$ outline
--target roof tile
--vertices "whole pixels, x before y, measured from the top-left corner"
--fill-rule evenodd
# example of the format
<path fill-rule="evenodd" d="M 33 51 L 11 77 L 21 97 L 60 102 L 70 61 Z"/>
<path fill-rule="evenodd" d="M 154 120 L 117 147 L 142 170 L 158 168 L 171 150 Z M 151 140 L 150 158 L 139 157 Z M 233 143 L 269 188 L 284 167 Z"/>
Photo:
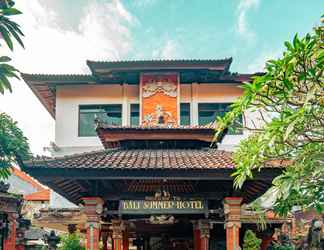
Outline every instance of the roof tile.
<path fill-rule="evenodd" d="M 49 189 L 45 189 L 43 190 L 29 194 L 24 196 L 24 200 L 31 201 L 49 201 L 50 199 L 50 191 Z"/>
<path fill-rule="evenodd" d="M 117 149 L 113 150 L 109 150 L 86 153 L 64 157 L 49 159 L 42 159 L 26 162 L 24 163 L 29 167 L 58 168 L 81 168 L 112 169 L 216 169 L 220 168 L 227 169 L 231 169 L 235 167 L 231 157 L 231 153 L 214 149 L 174 149 L 170 150 L 164 149 L 135 149 L 131 150 Z"/>

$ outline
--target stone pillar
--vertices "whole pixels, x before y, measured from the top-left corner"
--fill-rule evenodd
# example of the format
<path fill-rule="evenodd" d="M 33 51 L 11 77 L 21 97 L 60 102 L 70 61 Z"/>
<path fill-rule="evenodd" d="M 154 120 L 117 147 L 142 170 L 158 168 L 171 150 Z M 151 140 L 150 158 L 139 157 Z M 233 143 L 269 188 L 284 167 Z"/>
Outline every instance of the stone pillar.
<path fill-rule="evenodd" d="M 268 248 L 270 244 L 273 240 L 274 229 L 270 227 L 267 228 L 267 229 L 262 232 L 261 233 L 261 240 L 262 238 L 261 247 L 260 245 L 261 250 L 265 250 L 268 249 Z"/>
<path fill-rule="evenodd" d="M 109 228 L 109 225 L 107 224 L 103 224 L 101 228 L 101 238 L 103 245 L 103 250 L 111 250 L 111 248 L 109 244 L 109 240 L 111 236 L 111 232 Z"/>
<path fill-rule="evenodd" d="M 200 220 L 198 221 L 198 225 L 200 236 L 200 250 L 209 250 L 209 246 L 210 230 L 210 225 L 208 220 Z"/>
<path fill-rule="evenodd" d="M 194 125 L 194 126 L 199 124 L 198 113 L 198 90 L 199 86 L 198 83 L 192 83 L 191 86 L 191 103 L 190 107 L 191 121 L 192 124 L 190 125 Z"/>
<path fill-rule="evenodd" d="M 7 224 L 8 230 L 8 234 L 6 239 L 5 237 L 4 244 L 4 249 L 7 250 L 15 250 L 16 246 L 16 223 L 17 215 L 14 213 L 8 213 L 8 226 Z"/>
<path fill-rule="evenodd" d="M 241 208 L 242 198 L 240 197 L 226 197 L 224 200 L 224 211 L 225 217 L 226 239 L 226 249 L 229 250 L 238 250 L 240 249 L 239 244 L 239 232 L 241 225 Z"/>
<path fill-rule="evenodd" d="M 130 118 L 129 111 L 128 94 L 128 84 L 124 83 L 123 85 L 122 83 L 122 97 L 123 95 L 122 104 L 122 126 L 125 126 L 130 125 L 130 121 L 129 116 Z"/>
<path fill-rule="evenodd" d="M 150 237 L 148 236 L 147 235 L 144 239 L 144 244 L 143 249 L 146 250 L 150 250 Z"/>
<path fill-rule="evenodd" d="M 197 221 L 193 221 L 193 230 L 194 246 L 194 250 L 200 250 L 201 242 L 200 232 L 199 228 L 198 223 Z"/>
<path fill-rule="evenodd" d="M 84 201 L 84 212 L 87 217 L 86 230 L 86 250 L 99 250 L 100 230 L 100 219 L 103 209 L 103 201 L 101 198 L 97 197 L 85 197 L 81 199 Z"/>
<path fill-rule="evenodd" d="M 101 233 L 101 237 L 103 245 L 103 250 L 108 250 L 108 231 L 103 231 L 102 229 Z"/>
<path fill-rule="evenodd" d="M 124 221 L 123 224 L 123 250 L 129 250 L 129 226 L 128 222 Z"/>
<path fill-rule="evenodd" d="M 113 246 L 113 250 L 123 250 L 123 232 L 124 228 L 123 224 L 121 220 L 112 220 L 112 227 L 111 225 L 112 232 Z"/>

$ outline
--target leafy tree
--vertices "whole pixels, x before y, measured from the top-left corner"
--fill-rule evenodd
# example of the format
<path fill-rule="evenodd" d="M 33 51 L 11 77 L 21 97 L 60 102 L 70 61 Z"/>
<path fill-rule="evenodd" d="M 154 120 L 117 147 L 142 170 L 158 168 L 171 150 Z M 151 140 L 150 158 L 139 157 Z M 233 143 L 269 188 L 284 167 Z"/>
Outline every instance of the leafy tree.
<path fill-rule="evenodd" d="M 0 113 L 0 178 L 7 178 L 10 174 L 9 168 L 16 162 L 18 161 L 18 163 L 23 160 L 28 159 L 31 155 L 27 139 L 23 134 L 23 132 L 17 127 L 17 123 L 12 120 L 8 115 L 4 113 Z"/>
<path fill-rule="evenodd" d="M 10 174 L 9 168 L 15 163 L 30 157 L 30 150 L 28 144 L 27 139 L 23 134 L 21 130 L 17 127 L 17 123 L 12 120 L 7 114 L 0 112 L 0 178 L 7 178 Z M 19 25 L 10 19 L 10 16 L 21 14 L 19 10 L 13 8 L 15 2 L 8 0 L 0 0 L 0 34 L 8 47 L 13 51 L 13 38 L 23 47 L 23 43 L 20 36 L 24 36 Z M 17 73 L 19 71 L 9 64 L 8 63 L 11 59 L 6 56 L 0 56 L 0 92 L 2 95 L 7 88 L 11 92 L 11 86 L 8 78 L 14 77 L 19 79 Z"/>
<path fill-rule="evenodd" d="M 20 38 L 24 35 L 20 28 L 18 24 L 10 19 L 11 16 L 18 15 L 22 13 L 14 7 L 14 2 L 9 0 L 0 0 L 0 36 L 3 40 L 10 50 L 13 50 L 13 40 L 16 40 L 23 48 L 24 46 L 23 42 Z M 11 58 L 7 56 L 0 56 L 0 93 L 4 93 L 5 89 L 6 90 L 12 91 L 11 85 L 8 79 L 13 77 L 19 79 L 19 77 L 17 74 L 18 70 L 7 62 L 11 62 Z M 0 46 L 2 45 L 0 42 Z"/>
<path fill-rule="evenodd" d="M 261 120 L 259 125 L 245 119 L 245 128 L 252 131 L 249 137 L 241 142 L 237 150 L 234 154 L 234 160 L 237 166 L 234 175 L 234 186 L 239 189 L 247 179 L 253 179 L 254 173 L 261 170 L 265 165 L 277 163 L 286 166 L 282 173 L 273 180 L 270 192 L 275 195 L 276 200 L 274 206 L 275 211 L 281 215 L 286 215 L 295 205 L 304 208 L 316 208 L 319 212 L 323 210 L 324 202 L 324 77 L 323 73 L 324 55 L 324 26 L 314 27 L 314 31 L 302 38 L 295 36 L 292 42 L 285 42 L 286 50 L 280 59 L 267 61 L 264 75 L 254 77 L 253 82 L 243 84 L 244 94 L 232 106 L 232 110 L 222 118 L 218 118 L 218 127 L 215 137 L 219 138 L 224 135 L 224 131 L 241 115 L 249 112 L 257 114 Z"/>
<path fill-rule="evenodd" d="M 59 246 L 59 250 L 85 250 L 85 247 L 81 246 L 80 241 L 80 237 L 78 234 L 74 233 L 73 234 L 69 234 L 65 236 L 62 237 L 61 242 L 62 243 L 60 247 Z"/>
<path fill-rule="evenodd" d="M 248 229 L 245 233 L 243 243 L 243 250 L 259 250 L 260 248 L 261 243 L 261 239 L 258 239 L 254 233 L 253 231 L 249 230 Z"/>

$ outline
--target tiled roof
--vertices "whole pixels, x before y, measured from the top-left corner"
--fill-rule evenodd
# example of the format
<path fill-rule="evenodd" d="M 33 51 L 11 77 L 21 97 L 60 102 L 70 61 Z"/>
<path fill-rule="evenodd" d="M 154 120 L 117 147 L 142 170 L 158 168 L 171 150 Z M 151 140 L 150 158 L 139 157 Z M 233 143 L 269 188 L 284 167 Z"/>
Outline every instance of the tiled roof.
<path fill-rule="evenodd" d="M 216 127 L 216 122 L 212 122 L 205 125 L 194 125 L 196 126 L 190 125 L 182 125 L 170 127 L 166 126 L 146 126 L 142 125 L 134 126 L 116 126 L 108 124 L 99 121 L 95 121 L 97 122 L 97 128 L 100 128 L 108 130 L 143 130 L 147 131 L 151 130 L 155 131 L 160 130 L 166 130 L 170 131 L 179 130 L 214 130 Z"/>
<path fill-rule="evenodd" d="M 212 143 L 214 136 L 214 130 L 216 127 L 216 123 L 210 123 L 206 125 L 202 126 L 176 126 L 172 127 L 164 126 L 114 126 L 110 125 L 97 121 L 97 126 L 96 130 L 99 137 L 103 145 L 106 149 L 110 148 L 119 147 L 121 142 L 126 141 L 154 141 L 158 140 L 163 141 L 172 140 L 176 141 L 187 140 L 205 142 Z M 188 145 L 191 149 L 190 145 Z"/>
<path fill-rule="evenodd" d="M 49 189 L 45 189 L 43 190 L 29 194 L 24 196 L 24 200 L 31 201 L 49 201 L 50 199 L 50 191 Z"/>
<path fill-rule="evenodd" d="M 69 156 L 51 159 L 40 159 L 33 161 L 25 162 L 25 165 L 30 168 L 76 168 L 99 169 L 176 169 L 230 169 L 234 168 L 234 164 L 231 158 L 231 153 L 214 149 L 174 149 L 170 150 L 160 149 L 137 149 L 131 150 L 115 149 L 113 150 L 108 150 Z"/>
<path fill-rule="evenodd" d="M 45 189 L 39 182 L 24 172 L 15 167 L 12 167 L 11 170 L 12 175 L 14 175 L 21 179 L 22 180 L 28 183 L 32 186 L 39 191 L 41 191 Z"/>
<path fill-rule="evenodd" d="M 33 92 L 48 111 L 54 119 L 55 117 L 56 101 L 56 97 L 55 84 L 85 84 L 94 83 L 95 81 L 94 77 L 90 75 L 81 75 L 61 74 L 57 75 L 51 74 L 28 74 L 22 73 L 21 75 L 24 80 Z"/>
<path fill-rule="evenodd" d="M 87 64 L 91 70 L 93 72 L 99 69 L 120 70 L 126 69 L 130 70 L 135 69 L 144 69 L 161 68 L 165 69 L 166 68 L 170 69 L 185 68 L 203 68 L 228 70 L 232 62 L 232 58 L 216 59 L 183 59 L 177 60 L 179 59 L 169 60 L 140 60 L 118 61 L 92 61 L 88 60 Z"/>
<path fill-rule="evenodd" d="M 22 77 L 26 82 L 31 81 L 38 81 L 45 82 L 50 83 L 48 82 L 57 83 L 76 83 L 80 84 L 81 83 L 85 83 L 94 82 L 95 80 L 93 76 L 92 75 L 80 74 L 32 74 L 22 73 L 21 75 Z"/>

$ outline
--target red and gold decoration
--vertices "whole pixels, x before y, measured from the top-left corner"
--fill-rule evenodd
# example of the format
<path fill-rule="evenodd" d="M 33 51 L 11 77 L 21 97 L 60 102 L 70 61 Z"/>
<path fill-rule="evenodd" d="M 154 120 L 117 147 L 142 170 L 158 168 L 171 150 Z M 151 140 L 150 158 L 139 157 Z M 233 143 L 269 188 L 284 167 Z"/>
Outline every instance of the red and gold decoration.
<path fill-rule="evenodd" d="M 178 99 L 179 85 L 178 74 L 174 73 L 145 73 L 141 75 L 141 90 L 142 112 L 141 116 L 142 118 L 142 125 L 150 127 L 158 126 L 167 127 L 174 127 L 178 125 Z"/>

